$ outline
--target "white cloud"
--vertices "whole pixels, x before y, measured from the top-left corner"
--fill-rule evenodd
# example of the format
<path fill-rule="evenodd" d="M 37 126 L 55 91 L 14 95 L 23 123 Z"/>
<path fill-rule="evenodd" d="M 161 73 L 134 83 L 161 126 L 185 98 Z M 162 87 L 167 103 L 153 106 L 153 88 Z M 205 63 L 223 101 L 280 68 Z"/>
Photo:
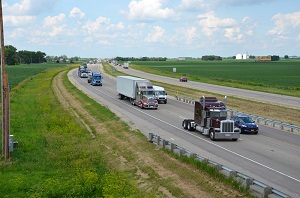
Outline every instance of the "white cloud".
<path fill-rule="evenodd" d="M 12 15 L 10 14 L 17 15 L 37 15 L 44 12 L 46 10 L 52 9 L 56 3 L 60 1 L 61 0 L 21 0 L 21 1 L 10 6 L 7 4 L 5 4 L 5 9 L 6 7 L 7 14 Z"/>
<path fill-rule="evenodd" d="M 70 11 L 69 17 L 72 18 L 77 18 L 81 19 L 85 17 L 85 13 L 82 12 L 79 8 L 75 7 Z"/>
<path fill-rule="evenodd" d="M 9 34 L 4 36 L 7 36 L 9 38 L 15 38 L 13 39 L 19 38 L 23 38 L 24 36 L 24 34 L 25 36 L 27 32 L 26 29 L 22 28 L 16 28 Z"/>
<path fill-rule="evenodd" d="M 44 26 L 48 27 L 52 27 L 57 25 L 57 24 L 61 23 L 66 19 L 66 15 L 63 13 L 60 14 L 56 16 L 51 17 L 49 16 L 44 19 Z"/>
<path fill-rule="evenodd" d="M 109 41 L 105 40 L 100 40 L 99 39 L 98 44 L 103 45 L 111 45 L 111 43 Z"/>
<path fill-rule="evenodd" d="M 227 18 L 223 19 L 217 18 L 215 12 L 211 11 L 201 15 L 198 15 L 198 20 L 199 18 L 198 24 L 202 27 L 202 31 L 206 36 L 210 36 L 214 34 L 214 32 L 218 31 L 220 28 L 224 28 L 228 27 L 236 26 L 237 24 L 235 20 L 231 18 Z"/>
<path fill-rule="evenodd" d="M 211 3 L 214 3 L 216 5 L 221 6 L 219 5 L 226 6 L 237 6 L 235 7 L 240 6 L 246 6 L 250 5 L 250 6 L 262 4 L 271 3 L 278 1 L 281 1 L 279 0 L 225 0 L 227 1 L 221 0 L 211 0 Z"/>
<path fill-rule="evenodd" d="M 287 38 L 285 37 L 289 34 L 292 34 L 293 31 L 299 32 L 300 30 L 300 12 L 293 12 L 295 13 L 282 14 L 280 13 L 273 16 L 272 19 L 274 21 L 275 25 L 276 26 L 272 29 L 268 31 L 269 36 L 270 35 L 274 35 L 278 38 Z"/>
<path fill-rule="evenodd" d="M 84 42 L 89 42 L 89 43 L 93 42 L 93 38 L 91 37 L 86 37 L 84 40 Z"/>
<path fill-rule="evenodd" d="M 99 32 L 105 28 L 101 27 L 107 25 L 110 23 L 110 19 L 108 18 L 106 18 L 101 16 L 97 18 L 96 21 L 90 21 L 86 22 L 86 23 L 83 27 L 88 34 L 93 34 Z"/>
<path fill-rule="evenodd" d="M 147 42 L 158 42 L 163 41 L 163 37 L 165 33 L 165 30 L 162 28 L 158 26 L 154 26 L 151 32 L 151 34 L 150 32 L 145 40 Z"/>
<path fill-rule="evenodd" d="M 44 19 L 44 28 L 46 28 L 47 29 L 49 33 L 48 34 L 49 36 L 54 37 L 62 33 L 64 33 L 64 29 L 65 30 L 67 25 L 66 24 L 66 15 L 63 13 L 60 14 L 56 16 L 51 17 L 49 16 Z"/>
<path fill-rule="evenodd" d="M 185 39 L 186 37 L 186 42 L 188 43 L 192 43 L 195 38 L 197 38 L 197 28 L 195 27 L 191 27 L 186 30 L 186 35 Z"/>
<path fill-rule="evenodd" d="M 184 9 L 182 10 L 194 11 L 206 9 L 208 9 L 209 5 L 208 3 L 207 3 L 203 0 L 181 0 L 181 4 L 180 2 L 179 8 Z"/>
<path fill-rule="evenodd" d="M 4 16 L 4 22 L 5 26 L 19 26 L 17 27 L 24 26 L 28 26 L 28 24 L 30 24 L 34 22 L 36 18 L 35 16 Z"/>
<path fill-rule="evenodd" d="M 236 28 L 226 28 L 225 31 L 225 35 L 224 35 L 228 40 L 232 42 L 239 43 L 243 42 L 243 34 L 241 34 L 241 31 L 239 27 L 234 27 Z"/>
<path fill-rule="evenodd" d="M 112 24 L 107 27 L 107 30 L 121 30 L 125 28 L 125 26 L 123 22 L 119 22 L 118 24 Z"/>
<path fill-rule="evenodd" d="M 169 8 L 163 8 L 162 0 L 133 0 L 128 4 L 129 10 L 128 19 L 132 20 L 149 21 L 157 20 L 159 19 L 174 20 L 178 18 L 178 16 L 174 10 Z"/>

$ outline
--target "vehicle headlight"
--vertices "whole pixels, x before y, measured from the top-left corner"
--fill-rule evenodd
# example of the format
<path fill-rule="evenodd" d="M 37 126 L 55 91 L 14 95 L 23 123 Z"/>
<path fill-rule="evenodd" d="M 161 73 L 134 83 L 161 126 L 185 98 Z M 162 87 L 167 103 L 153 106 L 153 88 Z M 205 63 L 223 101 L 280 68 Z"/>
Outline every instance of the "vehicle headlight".
<path fill-rule="evenodd" d="M 247 126 L 246 125 L 242 125 L 242 127 L 246 128 Z"/>

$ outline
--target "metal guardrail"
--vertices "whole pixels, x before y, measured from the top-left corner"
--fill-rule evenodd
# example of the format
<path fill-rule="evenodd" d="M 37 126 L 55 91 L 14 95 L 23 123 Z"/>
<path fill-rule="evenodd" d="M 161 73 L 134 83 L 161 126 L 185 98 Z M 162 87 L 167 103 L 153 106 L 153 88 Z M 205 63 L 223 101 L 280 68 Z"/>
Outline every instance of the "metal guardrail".
<path fill-rule="evenodd" d="M 231 117 L 237 115 L 244 115 L 248 116 L 254 120 L 258 124 L 263 124 L 267 126 L 272 126 L 270 127 L 278 128 L 282 130 L 286 130 L 290 132 L 300 132 L 300 126 L 292 125 L 294 124 L 289 124 L 273 120 L 261 117 L 246 113 L 228 109 L 229 115 L 230 113 L 229 117 Z M 190 104 L 194 104 L 195 100 L 188 98 L 187 98 L 180 96 L 175 95 L 176 100 L 179 100 Z"/>
<path fill-rule="evenodd" d="M 237 171 L 231 169 L 216 162 L 210 160 L 190 151 L 183 148 L 171 142 L 161 138 L 161 137 L 156 135 L 152 133 L 149 133 L 149 142 L 156 144 L 158 147 L 169 150 L 174 153 L 180 156 L 186 156 L 190 158 L 193 158 L 200 161 L 201 162 L 207 163 L 208 165 L 213 167 L 222 174 L 229 178 L 232 178 L 237 181 L 245 188 L 249 190 L 250 190 L 251 194 L 258 197 L 271 197 L 284 198 L 288 198 L 292 197 L 288 195 L 263 183 L 257 180 Z"/>

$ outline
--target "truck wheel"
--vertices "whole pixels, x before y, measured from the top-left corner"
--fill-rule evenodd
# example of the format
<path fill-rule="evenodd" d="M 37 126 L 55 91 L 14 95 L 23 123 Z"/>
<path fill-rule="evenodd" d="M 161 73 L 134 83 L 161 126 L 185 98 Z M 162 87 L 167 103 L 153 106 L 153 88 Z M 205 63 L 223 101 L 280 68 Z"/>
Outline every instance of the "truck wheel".
<path fill-rule="evenodd" d="M 215 132 L 211 129 L 209 133 L 210 139 L 213 141 L 215 141 Z"/>
<path fill-rule="evenodd" d="M 192 131 L 191 125 L 190 121 L 187 126 L 188 131 Z"/>
<path fill-rule="evenodd" d="M 231 140 L 236 141 L 238 140 L 238 138 L 234 138 Z"/>
<path fill-rule="evenodd" d="M 186 129 L 187 129 L 187 121 L 183 121 L 183 128 Z"/>
<path fill-rule="evenodd" d="M 166 99 L 164 103 L 167 104 L 167 100 Z"/>

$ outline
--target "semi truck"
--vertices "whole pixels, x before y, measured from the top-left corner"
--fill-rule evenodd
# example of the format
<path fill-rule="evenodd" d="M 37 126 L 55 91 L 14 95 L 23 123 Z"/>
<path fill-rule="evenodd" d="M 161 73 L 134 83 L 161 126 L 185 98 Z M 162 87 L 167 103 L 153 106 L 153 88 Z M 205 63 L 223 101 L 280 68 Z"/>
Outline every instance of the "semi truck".
<path fill-rule="evenodd" d="M 158 109 L 158 102 L 155 97 L 152 83 L 149 80 L 130 76 L 117 76 L 117 93 L 119 97 L 119 99 L 123 100 L 124 99 L 129 99 L 132 105 L 134 105 L 138 106 L 143 109 L 144 108 Z"/>
<path fill-rule="evenodd" d="M 161 102 L 162 103 L 166 104 L 167 102 L 167 94 L 164 88 L 160 86 L 153 86 L 155 96 L 159 103 Z"/>
<path fill-rule="evenodd" d="M 88 77 L 88 81 L 91 85 L 96 86 L 94 85 L 102 86 L 102 75 L 100 73 L 94 72 L 92 73 L 90 73 Z"/>
<path fill-rule="evenodd" d="M 227 119 L 227 115 L 226 102 L 227 97 L 225 96 L 224 102 L 220 101 L 215 97 L 206 97 L 202 96 L 199 100 L 194 102 L 194 119 L 184 119 L 182 123 L 183 128 L 192 131 L 197 131 L 205 135 L 209 135 L 210 139 L 214 141 L 218 139 L 229 139 L 235 141 L 240 137 L 240 129 L 234 126 L 234 120 Z"/>

